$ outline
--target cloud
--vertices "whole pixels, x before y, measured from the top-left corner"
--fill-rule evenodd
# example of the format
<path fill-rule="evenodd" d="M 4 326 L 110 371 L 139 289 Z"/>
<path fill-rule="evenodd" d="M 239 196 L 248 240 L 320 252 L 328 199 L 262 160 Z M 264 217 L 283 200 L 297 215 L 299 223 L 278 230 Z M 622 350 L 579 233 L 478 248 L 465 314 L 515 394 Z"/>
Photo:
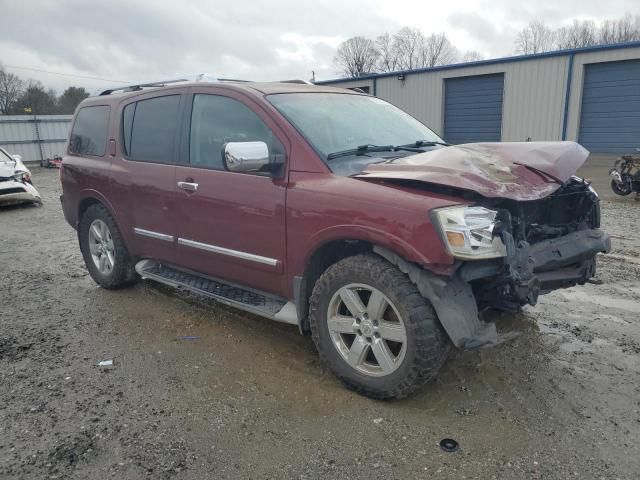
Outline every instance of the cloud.
<path fill-rule="evenodd" d="M 155 0 L 68 1 L 46 0 L 15 1 L 0 0 L 3 27 L 0 31 L 0 63 L 116 80 L 135 81 L 170 77 L 176 74 L 205 72 L 227 77 L 269 80 L 288 78 L 308 79 L 314 69 L 317 78 L 336 77 L 336 68 L 333 64 L 334 49 L 341 41 L 356 35 L 374 37 L 386 31 L 394 32 L 404 25 L 418 26 L 427 33 L 446 31 L 460 50 L 479 50 L 487 57 L 508 55 L 512 52 L 514 33 L 531 20 L 540 18 L 554 24 L 565 23 L 576 16 L 595 19 L 620 16 L 626 11 L 634 11 L 635 0 L 620 0 L 615 7 L 593 0 L 570 0 L 563 2 L 540 0 L 534 4 L 504 0 L 460 0 L 452 4 L 436 4 L 413 0 L 353 0 L 346 2 L 335 0 L 296 1 L 292 0 L 181 0 Z M 97 89 L 112 82 L 65 77 L 18 70 L 12 70 L 25 78 L 33 77 L 59 91 L 71 84 Z"/>
<path fill-rule="evenodd" d="M 330 77 L 336 73 L 331 62 L 336 45 L 353 34 L 375 35 L 382 20 L 371 7 L 376 1 L 355 0 L 346 5 L 334 1 L 319 0 L 311 4 L 286 0 L 264 0 L 227 2 L 213 1 L 168 1 L 116 0 L 108 2 L 87 2 L 83 0 L 56 2 L 42 0 L 26 2 L 12 2 L 3 6 L 3 28 L 0 32 L 0 61 L 8 65 L 26 66 L 107 78 L 137 81 L 141 79 L 165 78 L 179 72 L 206 72 L 228 77 L 245 77 L 258 80 L 289 78 L 309 78 L 313 69 L 319 76 Z M 22 76 L 46 77 L 47 84 L 69 85 L 69 79 L 17 71 Z M 78 80 L 97 88 L 101 82 Z M 25 18 L 29 18 L 29 33 L 25 34 Z"/>

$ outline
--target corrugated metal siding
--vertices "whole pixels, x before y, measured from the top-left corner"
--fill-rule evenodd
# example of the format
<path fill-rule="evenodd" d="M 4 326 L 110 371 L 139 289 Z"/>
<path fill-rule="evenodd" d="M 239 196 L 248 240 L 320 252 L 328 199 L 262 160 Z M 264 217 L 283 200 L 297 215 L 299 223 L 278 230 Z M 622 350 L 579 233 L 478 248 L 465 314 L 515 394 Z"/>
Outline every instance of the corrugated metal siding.
<path fill-rule="evenodd" d="M 586 65 L 585 69 L 579 135 L 579 143 L 592 152 L 601 153 L 624 153 L 633 152 L 640 144 L 640 59 L 620 62 L 610 62 Z"/>
<path fill-rule="evenodd" d="M 454 144 L 478 142 L 500 141 L 501 137 L 504 84 L 504 74 L 499 74 L 453 78 L 445 79 L 444 140 Z"/>
<path fill-rule="evenodd" d="M 13 116 L 0 116 L 0 145 L 11 154 L 20 154 L 25 161 L 39 161 L 41 156 L 34 116 L 30 115 L 17 115 Z M 56 154 L 60 154 L 64 152 L 71 124 L 72 115 L 38 115 L 36 118 L 43 158 L 52 157 Z"/>
<path fill-rule="evenodd" d="M 377 78 L 377 96 L 393 103 L 419 119 L 439 134 L 443 134 L 444 112 L 444 80 L 451 78 L 498 73 L 504 73 L 504 96 L 502 141 L 549 140 L 560 140 L 562 128 L 563 102 L 567 69 L 567 57 L 551 57 L 542 59 L 460 68 L 448 70 L 406 75 L 406 79 L 402 82 L 395 77 Z"/>
<path fill-rule="evenodd" d="M 634 47 L 615 50 L 605 50 L 593 52 L 581 53 L 576 53 L 574 58 L 573 75 L 571 85 L 571 93 L 569 101 L 569 107 L 567 123 L 567 140 L 577 141 L 578 135 L 582 101 L 582 88 L 584 81 L 585 66 L 589 64 L 627 60 L 640 59 L 640 47 Z"/>

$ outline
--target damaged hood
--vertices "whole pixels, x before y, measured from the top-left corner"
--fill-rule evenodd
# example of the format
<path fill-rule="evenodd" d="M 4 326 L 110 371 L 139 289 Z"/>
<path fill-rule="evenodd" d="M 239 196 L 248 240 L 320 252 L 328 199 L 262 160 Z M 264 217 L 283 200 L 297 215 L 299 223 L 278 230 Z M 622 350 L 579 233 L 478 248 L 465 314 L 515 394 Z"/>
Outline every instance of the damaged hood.
<path fill-rule="evenodd" d="M 4 161 L 0 159 L 0 179 L 11 178 L 15 173 L 16 162 L 12 161 Z"/>
<path fill-rule="evenodd" d="M 485 197 L 498 197 L 522 201 L 535 200 L 548 196 L 561 186 L 556 180 L 567 181 L 587 159 L 589 152 L 576 142 L 503 142 L 499 143 L 476 143 L 451 146 L 401 158 L 385 163 L 371 164 L 355 178 L 417 181 L 473 191 Z"/>

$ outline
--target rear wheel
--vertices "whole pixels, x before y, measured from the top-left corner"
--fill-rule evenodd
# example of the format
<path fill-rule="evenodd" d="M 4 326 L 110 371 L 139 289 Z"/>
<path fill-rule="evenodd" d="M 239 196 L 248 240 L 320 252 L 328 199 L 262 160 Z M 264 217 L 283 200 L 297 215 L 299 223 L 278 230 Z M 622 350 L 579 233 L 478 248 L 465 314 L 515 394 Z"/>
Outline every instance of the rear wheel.
<path fill-rule="evenodd" d="M 114 289 L 130 284 L 135 280 L 135 272 L 132 262 L 115 221 L 106 208 L 99 204 L 94 204 L 88 208 L 82 217 L 78 229 L 78 234 L 81 252 L 88 270 L 94 281 L 104 288 Z"/>
<path fill-rule="evenodd" d="M 314 341 L 323 362 L 350 387 L 363 394 L 375 398 L 401 398 L 416 390 L 436 374 L 446 358 L 450 344 L 431 305 L 419 292 L 409 278 L 396 267 L 377 255 L 365 254 L 344 259 L 330 267 L 316 283 L 310 302 L 310 324 Z"/>

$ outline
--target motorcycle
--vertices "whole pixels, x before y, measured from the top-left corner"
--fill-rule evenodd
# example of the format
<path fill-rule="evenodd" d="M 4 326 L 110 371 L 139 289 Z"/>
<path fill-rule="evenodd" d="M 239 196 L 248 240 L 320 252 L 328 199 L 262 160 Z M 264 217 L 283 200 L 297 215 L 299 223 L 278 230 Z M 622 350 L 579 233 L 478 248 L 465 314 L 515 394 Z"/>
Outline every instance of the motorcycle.
<path fill-rule="evenodd" d="M 611 178 L 611 187 L 614 193 L 621 196 L 627 196 L 635 191 L 640 198 L 640 155 L 623 155 L 614 163 L 614 167 L 608 171 Z M 640 148 L 636 150 L 640 153 Z"/>

